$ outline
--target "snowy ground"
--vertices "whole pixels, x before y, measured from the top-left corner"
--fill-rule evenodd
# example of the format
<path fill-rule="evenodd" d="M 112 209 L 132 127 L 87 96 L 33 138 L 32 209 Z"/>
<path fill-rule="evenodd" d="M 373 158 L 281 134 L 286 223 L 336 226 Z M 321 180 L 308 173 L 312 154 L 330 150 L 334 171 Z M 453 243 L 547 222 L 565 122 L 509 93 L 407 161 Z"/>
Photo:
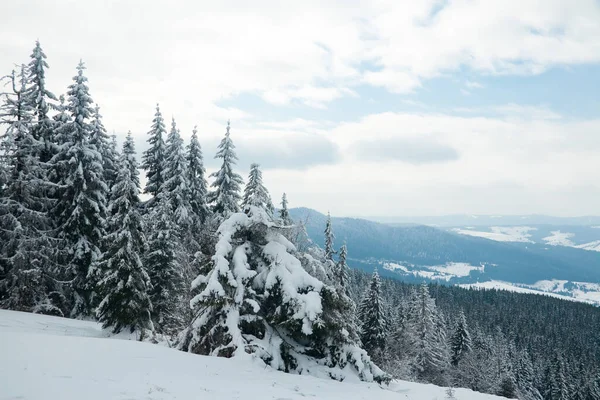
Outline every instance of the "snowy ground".
<path fill-rule="evenodd" d="M 460 277 L 465 277 L 470 275 L 472 271 L 477 271 L 482 272 L 486 269 L 484 265 L 474 266 L 467 263 L 462 263 L 450 262 L 443 265 L 425 266 L 421 266 L 417 269 L 411 270 L 415 266 L 408 266 L 390 262 L 382 264 L 384 269 L 397 272 L 401 274 L 410 275 L 417 277 L 421 277 L 434 280 L 443 280 L 448 281 L 453 278 Z"/>
<path fill-rule="evenodd" d="M 487 239 L 504 242 L 516 242 L 533 243 L 531 235 L 527 232 L 538 229 L 536 228 L 524 226 L 502 227 L 494 226 L 490 228 L 490 232 L 482 231 L 478 231 L 470 229 L 463 229 L 457 228 L 452 230 L 455 232 L 464 235 L 486 238 Z"/>
<path fill-rule="evenodd" d="M 126 335 L 113 336 L 102 330 L 96 323 L 0 310 L 0 400 L 134 400 L 202 399 L 211 400 L 235 399 L 292 400 L 311 398 L 321 400 L 338 399 L 342 400 L 365 399 L 411 399 L 442 400 L 445 396 L 445 388 L 399 381 L 384 389 L 373 383 L 339 382 L 312 377 L 287 374 L 272 370 L 258 361 L 205 357 L 184 353 L 167 347 L 134 341 L 134 336 Z M 465 389 L 456 389 L 455 397 L 459 400 L 492 400 L 498 397 L 476 393 Z"/>

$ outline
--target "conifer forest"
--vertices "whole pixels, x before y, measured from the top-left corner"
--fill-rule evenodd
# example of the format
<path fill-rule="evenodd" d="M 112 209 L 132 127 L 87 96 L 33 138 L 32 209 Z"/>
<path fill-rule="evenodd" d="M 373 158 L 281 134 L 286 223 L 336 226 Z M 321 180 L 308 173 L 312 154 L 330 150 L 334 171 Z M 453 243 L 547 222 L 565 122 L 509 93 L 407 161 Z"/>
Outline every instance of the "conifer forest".
<path fill-rule="evenodd" d="M 287 195 L 272 197 L 264 183 L 259 159 L 245 172 L 237 167 L 235 119 L 222 125 L 222 139 L 215 155 L 203 152 L 202 127 L 180 127 L 174 119 L 168 121 L 160 104 L 148 111 L 147 150 L 137 153 L 132 134 L 111 136 L 103 123 L 101 104 L 94 103 L 94 82 L 88 81 L 83 60 L 74 68 L 72 82 L 67 88 L 48 88 L 45 82 L 51 63 L 37 41 L 29 58 L 2 78 L 0 104 L 0 303 L 2 309 L 99 322 L 112 333 L 134 332 L 140 341 L 165 342 L 183 352 L 229 358 L 249 355 L 280 371 L 301 374 L 325 368 L 330 378 L 342 381 L 348 371 L 365 381 L 386 384 L 395 379 L 459 388 L 524 400 L 600 400 L 600 308 L 543 296 L 433 284 L 410 284 L 352 268 L 352 247 L 337 239 L 331 217 L 322 228 L 325 246 L 318 247 L 308 235 L 303 223 L 290 218 Z M 221 167 L 209 175 L 204 159 L 215 156 Z M 181 131 L 189 129 L 192 138 L 185 144 Z"/>

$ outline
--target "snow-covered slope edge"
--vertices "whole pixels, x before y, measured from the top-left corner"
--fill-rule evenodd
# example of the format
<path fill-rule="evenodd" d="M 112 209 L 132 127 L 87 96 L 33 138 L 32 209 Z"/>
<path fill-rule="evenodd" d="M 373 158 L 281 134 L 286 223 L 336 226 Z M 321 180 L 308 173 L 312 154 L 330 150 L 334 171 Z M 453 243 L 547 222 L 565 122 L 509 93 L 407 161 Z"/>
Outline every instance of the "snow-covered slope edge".
<path fill-rule="evenodd" d="M 334 399 L 444 399 L 445 388 L 394 380 L 386 389 L 374 383 L 343 382 L 289 374 L 266 368 L 262 362 L 240 359 L 228 359 L 199 356 L 152 344 L 136 342 L 128 335 L 110 336 L 95 323 L 47 316 L 0 310 L 0 388 L 0 399 L 53 400 L 162 399 L 209 399 L 213 400 L 250 399 L 302 399 L 309 397 L 325 400 Z M 460 400 L 490 400 L 499 398 L 462 389 L 456 389 L 455 397 Z"/>
<path fill-rule="evenodd" d="M 573 282 L 562 280 L 547 280 L 539 281 L 532 285 L 493 280 L 489 281 L 458 285 L 464 288 L 489 289 L 502 290 L 532 294 L 545 295 L 565 300 L 582 302 L 600 306 L 600 284 L 585 282 Z"/>

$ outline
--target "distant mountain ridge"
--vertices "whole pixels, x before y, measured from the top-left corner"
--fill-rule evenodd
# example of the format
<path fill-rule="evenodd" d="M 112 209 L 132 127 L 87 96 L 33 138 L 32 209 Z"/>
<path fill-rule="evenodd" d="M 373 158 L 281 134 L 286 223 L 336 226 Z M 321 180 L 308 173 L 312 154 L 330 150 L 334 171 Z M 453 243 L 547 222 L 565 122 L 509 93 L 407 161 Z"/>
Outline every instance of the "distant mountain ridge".
<path fill-rule="evenodd" d="M 550 246 L 546 243 L 526 242 L 501 242 L 457 233 L 452 230 L 422 225 L 392 225 L 356 218 L 332 218 L 336 246 L 347 244 L 351 266 L 368 271 L 378 267 L 382 274 L 411 282 L 438 281 L 454 284 L 470 284 L 492 281 L 498 281 L 526 285 L 534 285 L 540 281 L 555 281 L 600 283 L 600 252 L 562 246 Z M 326 216 L 314 210 L 306 208 L 290 209 L 292 219 L 305 222 L 308 235 L 317 244 L 323 247 L 323 231 L 325 226 Z"/>
<path fill-rule="evenodd" d="M 416 216 L 412 217 L 400 216 L 378 217 L 361 217 L 364 219 L 376 222 L 388 224 L 418 224 L 444 227 L 457 226 L 492 226 L 496 225 L 500 226 L 513 225 L 564 225 L 585 226 L 596 225 L 600 226 L 600 216 L 559 217 L 542 215 L 476 215 L 458 215 L 436 216 Z"/>

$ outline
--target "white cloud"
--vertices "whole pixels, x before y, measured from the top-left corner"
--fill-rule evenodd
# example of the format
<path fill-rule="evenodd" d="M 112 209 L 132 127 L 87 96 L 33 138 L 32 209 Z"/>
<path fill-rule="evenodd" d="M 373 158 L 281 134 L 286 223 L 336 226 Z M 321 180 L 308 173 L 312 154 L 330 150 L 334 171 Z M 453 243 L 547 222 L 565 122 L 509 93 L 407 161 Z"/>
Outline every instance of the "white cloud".
<path fill-rule="evenodd" d="M 0 7 L 3 23 L 0 38 L 0 73 L 9 71 L 15 62 L 26 61 L 38 37 L 49 58 L 48 86 L 58 94 L 66 90 L 80 57 L 86 61 L 92 97 L 101 105 L 106 127 L 120 133 L 132 130 L 141 148 L 153 116 L 155 103 L 159 102 L 167 120 L 174 115 L 186 139 L 196 123 L 208 158 L 213 156 L 210 146 L 222 136 L 226 119 L 232 119 L 233 134 L 241 149 L 265 145 L 268 151 L 252 156 L 269 158 L 269 151 L 284 154 L 262 163 L 274 168 L 264 175 L 274 194 L 289 190 L 292 204 L 335 209 L 341 214 L 359 214 L 368 207 L 382 214 L 436 214 L 468 211 L 474 213 L 596 213 L 600 189 L 597 180 L 600 121 L 572 121 L 546 108 L 516 105 L 456 110 L 457 115 L 434 113 L 380 113 L 352 122 L 330 122 L 293 119 L 282 121 L 276 110 L 300 104 L 322 109 L 341 98 L 357 95 L 359 85 L 380 87 L 399 94 L 418 90 L 429 79 L 464 69 L 476 74 L 537 74 L 551 67 L 600 62 L 600 3 L 595 0 L 453 0 L 433 14 L 440 1 L 352 0 L 285 2 L 272 0 L 215 2 L 183 0 L 166 3 L 136 0 L 89 2 L 31 0 L 25 8 L 18 2 L 3 1 Z M 366 140 L 393 143 L 436 143 L 443 148 L 455 149 L 459 157 L 444 163 L 416 163 L 388 160 L 385 170 L 376 160 L 356 158 L 351 147 Z M 223 107 L 223 101 L 240 95 L 259 96 L 270 108 L 264 114 L 280 121 L 265 120 L 242 105 L 237 108 Z M 479 89 L 480 82 L 468 81 L 465 90 Z M 347 121 L 355 121 L 356 115 L 346 115 Z M 310 142 L 318 142 L 311 154 Z"/>

